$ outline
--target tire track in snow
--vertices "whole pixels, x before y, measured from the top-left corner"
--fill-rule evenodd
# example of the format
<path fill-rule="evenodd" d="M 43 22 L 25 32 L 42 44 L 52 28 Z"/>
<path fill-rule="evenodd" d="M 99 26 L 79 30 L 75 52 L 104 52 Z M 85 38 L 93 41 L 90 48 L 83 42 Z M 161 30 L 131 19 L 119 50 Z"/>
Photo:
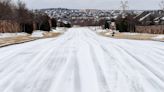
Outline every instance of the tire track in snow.
<path fill-rule="evenodd" d="M 93 62 L 95 66 L 95 71 L 97 72 L 97 76 L 99 80 L 100 84 L 100 87 L 102 87 L 101 90 L 101 92 L 111 92 L 109 86 L 107 82 L 107 79 L 106 79 L 102 69 L 99 63 L 101 61 L 98 61 L 97 57 L 95 53 L 96 53 L 91 45 L 90 46 L 90 50 L 92 57 Z M 99 54 L 100 54 L 100 53 L 99 52 Z"/>
<path fill-rule="evenodd" d="M 124 52 L 137 61 L 141 64 L 146 68 L 147 68 L 147 70 L 157 69 L 154 67 L 153 69 L 149 63 L 149 65 L 144 62 L 142 62 L 144 61 L 140 59 L 140 57 L 135 56 L 134 53 L 132 53 L 118 45 L 116 45 L 119 49 L 120 47 L 120 50 L 124 51 Z M 157 76 L 159 74 L 161 75 L 161 73 L 159 73 L 156 72 L 160 70 L 156 70 L 152 71 L 149 71 L 153 73 L 152 74 L 156 75 L 159 79 L 163 81 L 164 81 L 164 77 Z M 164 75 L 163 74 L 163 76 L 164 76 Z"/>
<path fill-rule="evenodd" d="M 162 55 L 164 55 L 163 50 L 163 43 L 142 41 L 135 41 L 114 39 L 98 36 L 94 32 L 87 28 L 71 28 L 65 34 L 61 36 L 56 39 L 49 39 L 36 41 L 19 45 L 11 46 L 4 48 L 0 48 L 0 91 L 3 92 L 123 92 L 163 92 L 164 88 L 164 78 Z M 149 53 L 155 57 L 145 55 Z M 143 48 L 146 46 L 150 46 L 149 48 Z M 18 47 L 18 49 L 13 49 L 14 47 Z M 145 53 L 142 52 L 145 51 Z M 4 52 L 4 54 L 1 53 Z"/>
<path fill-rule="evenodd" d="M 29 69 L 25 69 L 28 70 L 30 70 L 31 67 L 39 64 L 39 63 L 35 61 L 41 60 L 40 59 L 40 57 L 42 57 L 43 60 L 41 61 L 44 61 L 44 58 L 42 56 L 43 55 L 45 54 L 42 54 L 46 52 L 47 53 L 47 50 L 46 48 L 45 50 L 39 53 L 39 55 L 36 55 L 38 56 L 34 58 L 33 61 L 30 62 L 35 62 L 33 65 L 29 65 Z M 17 70 L 21 70 L 19 69 L 23 67 L 19 67 L 15 69 L 17 73 Z M 48 55 L 46 56 L 50 56 L 50 54 L 47 54 Z M 14 74 L 15 74 L 15 72 L 11 72 Z M 12 78 L 11 75 L 10 78 Z M 52 52 L 51 49 L 50 51 Z M 7 79 L 10 80 L 12 79 Z M 54 49 L 54 48 L 53 47 L 53 49 Z M 37 59 L 37 57 L 38 57 L 38 58 Z M 36 64 L 35 65 L 35 63 L 36 63 Z M 39 67 L 39 66 L 38 65 L 38 67 Z M 35 66 L 35 68 L 36 68 L 36 67 Z M 17 92 L 17 91 L 16 90 L 16 92 Z M 35 91 L 34 90 L 34 92 L 35 92 Z"/>
<path fill-rule="evenodd" d="M 124 76 L 123 77 L 128 78 L 128 72 L 127 73 L 121 72 L 124 73 Z M 121 64 L 117 65 L 118 68 L 120 67 L 120 70 L 124 70 L 124 69 L 121 69 L 122 66 Z M 143 90 L 142 89 L 139 91 L 139 90 L 136 90 L 135 92 L 143 92 Z M 97 42 L 93 40 L 92 38 L 90 42 L 92 42 L 92 45 L 93 45 L 93 42 Z M 134 92 L 134 91 L 132 91 L 133 89 L 128 92 Z M 112 89 L 112 91 L 116 89 Z M 135 88 L 136 86 L 132 87 Z M 104 52 L 107 52 L 103 50 Z M 130 79 L 127 79 L 127 80 L 130 80 Z M 115 82 L 113 82 L 115 84 Z M 98 44 L 97 45 L 95 44 L 97 46 Z M 138 89 L 139 89 L 139 86 Z M 101 55 L 101 54 L 99 53 Z M 118 67 L 118 66 L 120 66 Z M 101 47 L 101 46 L 100 46 Z M 95 48 L 95 47 L 94 47 Z M 103 48 L 103 47 L 102 47 Z M 96 52 L 95 52 L 96 53 Z M 98 53 L 98 52 L 97 52 Z M 110 55 L 109 56 L 110 56 Z M 118 64 L 118 63 L 117 64 Z M 99 64 L 100 65 L 100 64 Z M 101 73 L 100 73 L 101 74 Z M 133 82 L 133 81 L 132 81 Z M 127 92 L 127 91 L 126 92 Z"/>
<path fill-rule="evenodd" d="M 93 40 L 88 37 L 87 37 L 86 33 L 85 36 L 88 38 L 86 39 L 84 38 L 87 43 L 89 47 L 90 53 L 91 54 L 93 63 L 95 67 L 95 70 L 97 74 L 98 80 L 100 84 L 99 84 L 101 91 L 102 92 L 111 92 L 109 86 L 107 82 L 107 78 L 105 77 L 102 67 L 104 66 L 100 66 L 102 65 L 98 62 L 101 62 L 99 58 L 98 57 L 101 57 L 101 60 L 104 60 L 102 59 L 103 57 L 102 58 L 103 53 L 101 51 L 100 53 L 99 52 L 96 52 L 95 48 L 96 49 L 101 49 L 97 47 L 97 48 L 94 47 L 99 45 L 93 42 L 95 41 L 91 41 Z M 97 54 L 95 53 L 99 53 L 100 54 L 98 55 L 100 56 L 95 55 Z M 93 45 L 95 46 L 92 46 Z"/>

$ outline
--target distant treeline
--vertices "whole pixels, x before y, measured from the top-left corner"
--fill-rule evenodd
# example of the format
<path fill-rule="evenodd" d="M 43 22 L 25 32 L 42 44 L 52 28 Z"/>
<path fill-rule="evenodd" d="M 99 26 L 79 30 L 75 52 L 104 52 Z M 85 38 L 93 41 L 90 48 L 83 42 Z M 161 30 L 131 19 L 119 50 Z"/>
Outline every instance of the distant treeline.
<path fill-rule="evenodd" d="M 50 31 L 50 29 L 51 27 L 56 28 L 57 24 L 57 23 L 55 18 L 51 19 L 51 18 L 47 16 L 47 14 L 36 12 L 38 13 L 36 13 L 32 11 L 27 8 L 25 3 L 19 0 L 15 3 L 10 0 L 0 0 L 0 20 L 3 21 L 10 20 L 8 21 L 13 21 L 19 24 L 20 28 L 20 30 L 24 32 L 31 33 L 34 31 L 32 30 L 39 30 Z M 2 24 L 1 27 L 3 26 Z M 6 22 L 5 24 L 7 24 Z M 1 33 L 1 29 L 0 31 Z"/>

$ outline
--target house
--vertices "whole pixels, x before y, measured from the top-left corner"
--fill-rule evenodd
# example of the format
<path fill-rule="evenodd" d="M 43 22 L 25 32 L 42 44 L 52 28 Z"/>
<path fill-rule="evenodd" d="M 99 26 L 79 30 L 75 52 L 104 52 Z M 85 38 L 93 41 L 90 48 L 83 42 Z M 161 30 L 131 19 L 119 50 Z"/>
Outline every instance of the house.
<path fill-rule="evenodd" d="M 164 16 L 163 15 L 159 17 L 157 17 L 154 19 L 155 25 L 164 25 Z"/>
<path fill-rule="evenodd" d="M 156 11 L 145 11 L 135 17 L 134 18 L 135 22 L 136 20 L 135 28 L 135 32 L 144 33 L 148 33 L 159 34 L 163 34 L 164 32 L 164 11 L 158 10 Z"/>

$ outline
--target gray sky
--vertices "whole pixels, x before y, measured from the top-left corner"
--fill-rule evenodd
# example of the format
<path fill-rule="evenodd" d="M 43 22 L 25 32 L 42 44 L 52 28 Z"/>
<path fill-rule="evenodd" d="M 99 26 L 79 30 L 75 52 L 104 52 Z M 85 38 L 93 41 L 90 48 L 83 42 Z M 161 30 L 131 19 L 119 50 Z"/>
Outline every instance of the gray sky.
<path fill-rule="evenodd" d="M 31 9 L 35 9 L 48 8 L 63 8 L 80 9 L 84 9 L 88 8 L 93 9 L 120 9 L 120 1 L 122 0 L 21 0 L 27 3 L 27 7 Z M 159 9 L 159 4 L 161 0 L 128 0 L 129 2 L 129 9 L 136 9 L 140 10 L 145 9 Z M 14 0 L 16 1 L 18 0 Z"/>

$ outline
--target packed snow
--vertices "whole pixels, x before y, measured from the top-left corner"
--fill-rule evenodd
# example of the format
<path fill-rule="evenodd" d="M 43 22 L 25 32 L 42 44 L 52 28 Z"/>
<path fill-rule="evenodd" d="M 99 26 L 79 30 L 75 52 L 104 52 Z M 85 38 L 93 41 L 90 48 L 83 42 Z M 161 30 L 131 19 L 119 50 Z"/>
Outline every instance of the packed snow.
<path fill-rule="evenodd" d="M 119 39 L 115 39 L 99 36 L 95 32 L 88 28 L 71 28 L 63 35 L 57 38 L 51 38 L 39 40 L 27 43 L 0 48 L 0 92 L 163 92 L 164 90 L 164 43 L 160 42 L 150 41 L 142 41 Z"/>

